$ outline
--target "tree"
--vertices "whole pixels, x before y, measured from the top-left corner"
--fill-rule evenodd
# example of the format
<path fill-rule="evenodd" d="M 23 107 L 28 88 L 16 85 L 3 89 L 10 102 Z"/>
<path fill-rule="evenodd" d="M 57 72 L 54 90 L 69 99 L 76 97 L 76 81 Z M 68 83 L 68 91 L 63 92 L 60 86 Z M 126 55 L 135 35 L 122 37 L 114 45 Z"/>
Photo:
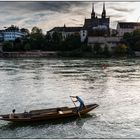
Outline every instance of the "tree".
<path fill-rule="evenodd" d="M 46 50 L 50 51 L 52 48 L 52 38 L 50 34 L 46 34 L 44 37 L 44 46 L 43 50 L 46 51 Z"/>
<path fill-rule="evenodd" d="M 92 52 L 92 46 L 86 45 L 87 44 L 82 44 L 81 47 L 82 52 Z"/>
<path fill-rule="evenodd" d="M 44 36 L 42 32 L 42 29 L 40 29 L 37 27 L 33 27 L 31 31 L 31 32 L 29 40 L 31 47 L 32 50 L 43 50 L 44 44 L 44 40 L 45 42 L 44 37 Z"/>
<path fill-rule="evenodd" d="M 24 45 L 24 50 L 26 51 L 30 51 L 31 49 L 30 44 L 28 43 Z"/>
<path fill-rule="evenodd" d="M 140 51 L 140 40 L 136 42 L 133 48 L 133 50 L 138 51 Z"/>
<path fill-rule="evenodd" d="M 12 42 L 4 42 L 3 45 L 3 51 L 8 52 L 9 51 L 13 51 L 13 46 Z"/>
<path fill-rule="evenodd" d="M 99 43 L 95 43 L 94 46 L 93 50 L 95 55 L 100 55 L 104 52 L 103 51 Z"/>
<path fill-rule="evenodd" d="M 106 44 L 103 50 L 103 54 L 107 57 L 111 56 L 110 55 L 110 53 L 107 45 Z"/>
<path fill-rule="evenodd" d="M 116 47 L 115 52 L 115 54 L 120 55 L 121 55 L 121 56 L 126 54 L 127 52 L 128 46 L 127 46 L 124 44 L 120 44 Z"/>
<path fill-rule="evenodd" d="M 50 44 L 51 50 L 60 50 L 60 48 L 62 45 L 63 40 L 62 42 L 63 39 L 62 38 L 62 34 L 57 32 L 54 32 L 52 35 L 50 43 L 52 44 Z"/>
<path fill-rule="evenodd" d="M 129 50 L 133 50 L 134 51 L 138 49 L 139 49 L 138 46 L 140 38 L 140 29 L 137 29 L 135 30 L 131 33 L 125 33 L 123 37 L 123 40 L 126 45 L 127 43 L 127 45 L 129 48 Z"/>
<path fill-rule="evenodd" d="M 19 27 L 12 25 L 11 26 L 6 28 L 6 30 L 15 30 L 13 31 L 18 30 L 19 32 Z"/>
<path fill-rule="evenodd" d="M 59 48 L 63 51 L 72 51 L 78 49 L 82 48 L 81 47 L 81 43 L 80 36 L 78 35 L 71 35 L 69 36 L 62 42 L 60 47 L 62 48 Z"/>
<path fill-rule="evenodd" d="M 34 26 L 31 31 L 31 34 L 42 34 L 42 29 L 37 28 L 39 27 Z"/>
<path fill-rule="evenodd" d="M 23 51 L 21 38 L 16 38 L 14 42 L 13 41 L 14 48 L 13 46 L 13 51 Z"/>
<path fill-rule="evenodd" d="M 30 34 L 29 30 L 25 28 L 23 28 L 19 30 L 21 31 L 21 32 L 25 34 L 25 36 L 29 36 Z"/>

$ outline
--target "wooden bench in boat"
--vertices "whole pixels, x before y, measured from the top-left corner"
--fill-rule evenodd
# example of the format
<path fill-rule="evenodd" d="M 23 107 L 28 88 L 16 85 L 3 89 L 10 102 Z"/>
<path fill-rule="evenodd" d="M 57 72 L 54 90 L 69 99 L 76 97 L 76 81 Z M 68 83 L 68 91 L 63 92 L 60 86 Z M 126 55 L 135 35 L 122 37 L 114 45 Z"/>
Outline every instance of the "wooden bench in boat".
<path fill-rule="evenodd" d="M 44 113 L 45 113 L 57 112 L 57 110 L 58 108 L 50 108 L 52 109 L 48 109 L 36 110 L 31 110 L 29 113 L 29 114 L 34 115 L 38 115 Z M 63 111 L 68 109 L 68 107 L 60 107 L 61 110 Z"/>
<path fill-rule="evenodd" d="M 74 112 L 71 110 L 66 110 L 62 112 L 65 114 Z"/>

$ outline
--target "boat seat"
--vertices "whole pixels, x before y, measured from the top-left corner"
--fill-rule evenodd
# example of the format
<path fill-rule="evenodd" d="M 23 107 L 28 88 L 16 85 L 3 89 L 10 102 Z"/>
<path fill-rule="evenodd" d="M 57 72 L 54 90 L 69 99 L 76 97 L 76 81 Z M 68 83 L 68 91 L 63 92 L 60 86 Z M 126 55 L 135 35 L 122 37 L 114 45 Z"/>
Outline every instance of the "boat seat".
<path fill-rule="evenodd" d="M 41 113 L 44 114 L 49 115 L 58 113 L 56 112 L 49 112 L 47 113 Z"/>
<path fill-rule="evenodd" d="M 67 110 L 63 111 L 64 114 L 71 113 L 72 113 L 72 110 Z"/>

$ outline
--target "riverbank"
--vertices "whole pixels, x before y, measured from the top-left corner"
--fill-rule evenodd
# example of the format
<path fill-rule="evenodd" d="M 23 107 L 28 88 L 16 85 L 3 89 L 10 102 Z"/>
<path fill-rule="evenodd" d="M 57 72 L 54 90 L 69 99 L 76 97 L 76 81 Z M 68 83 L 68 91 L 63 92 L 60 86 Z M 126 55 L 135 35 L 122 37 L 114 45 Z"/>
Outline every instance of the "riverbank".
<path fill-rule="evenodd" d="M 26 51 L 24 52 L 1 52 L 0 55 L 1 58 L 48 58 L 52 57 L 50 58 L 65 57 L 69 57 L 69 58 L 73 57 L 84 58 L 111 58 L 126 57 L 136 57 L 134 56 L 129 56 L 126 54 L 122 55 L 108 54 L 109 55 L 97 54 L 99 55 L 92 53 L 94 52 L 90 52 L 76 51 Z"/>
<path fill-rule="evenodd" d="M 35 57 L 58 57 L 58 52 L 50 51 L 52 52 L 48 51 L 50 52 L 46 51 L 32 51 L 26 52 L 28 51 L 24 52 L 2 52 L 0 55 L 0 57 L 5 58 L 15 58 L 13 57 L 20 58 L 25 58 L 28 57 L 26 58 Z"/>

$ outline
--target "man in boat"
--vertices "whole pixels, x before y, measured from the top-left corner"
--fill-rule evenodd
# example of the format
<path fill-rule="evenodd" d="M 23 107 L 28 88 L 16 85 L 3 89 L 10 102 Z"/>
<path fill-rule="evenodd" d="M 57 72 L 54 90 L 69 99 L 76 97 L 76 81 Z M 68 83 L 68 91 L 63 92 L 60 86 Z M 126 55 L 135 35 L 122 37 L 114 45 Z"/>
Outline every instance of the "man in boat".
<path fill-rule="evenodd" d="M 80 104 L 79 108 L 78 106 L 78 111 L 83 110 L 81 109 L 85 107 L 84 102 L 79 96 L 71 96 L 69 97 L 75 98 L 77 99 L 73 102 L 77 102 L 77 100 Z"/>
<path fill-rule="evenodd" d="M 12 112 L 13 113 L 9 115 L 9 118 L 12 119 L 15 117 L 15 109 L 13 109 Z"/>
<path fill-rule="evenodd" d="M 29 117 L 29 113 L 25 110 L 23 116 L 24 114 L 25 119 L 27 117 Z"/>

